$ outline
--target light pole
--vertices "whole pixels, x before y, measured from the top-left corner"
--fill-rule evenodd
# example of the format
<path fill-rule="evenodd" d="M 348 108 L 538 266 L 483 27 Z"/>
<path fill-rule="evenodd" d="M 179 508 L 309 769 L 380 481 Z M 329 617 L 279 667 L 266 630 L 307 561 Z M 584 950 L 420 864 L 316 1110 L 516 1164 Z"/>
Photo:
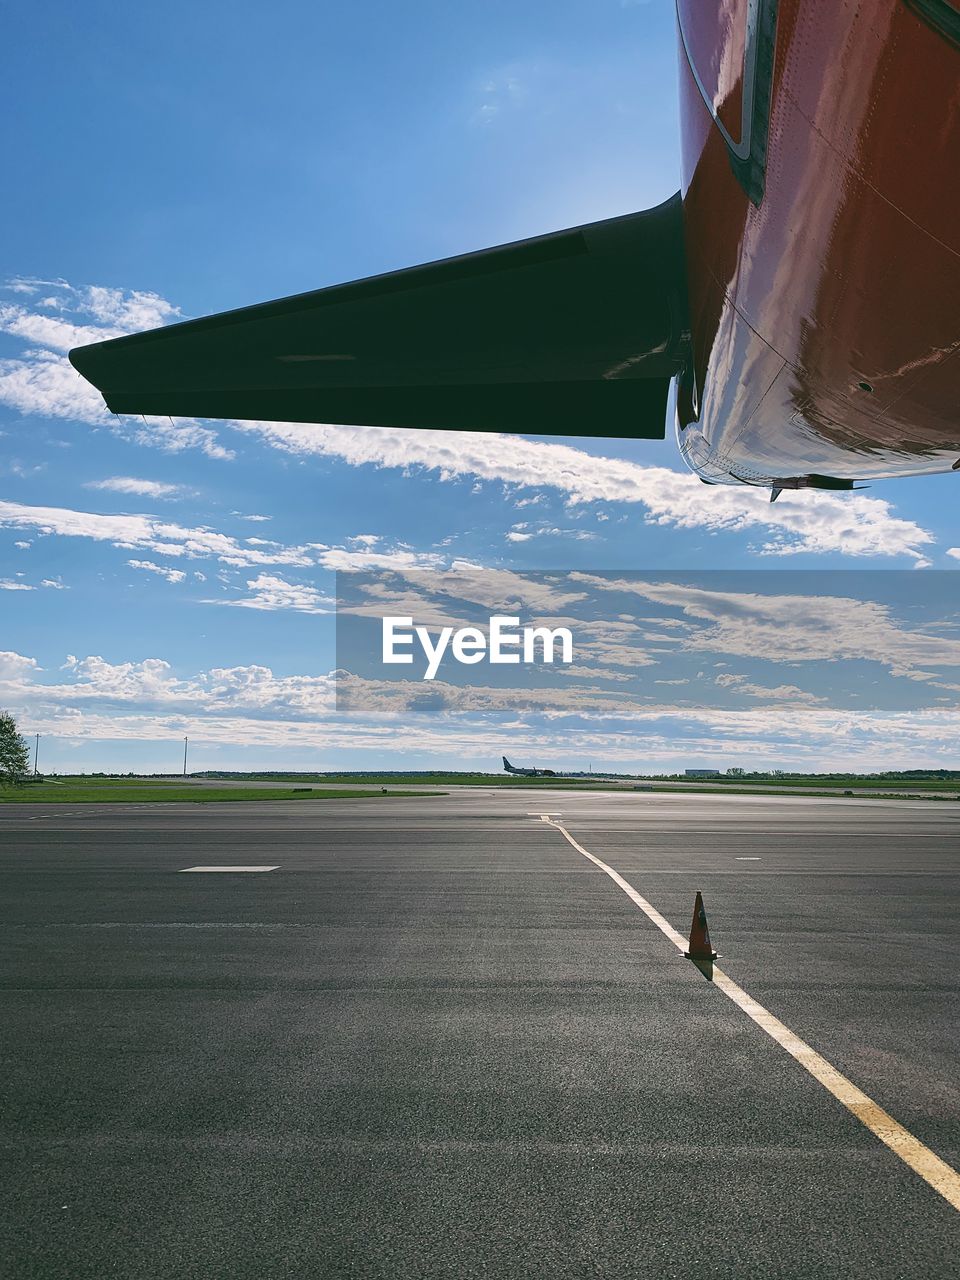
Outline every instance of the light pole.
<path fill-rule="evenodd" d="M 36 736 L 35 751 L 34 775 L 36 778 L 38 771 L 38 762 L 39 740 L 40 735 L 37 732 Z"/>
<path fill-rule="evenodd" d="M 183 772 L 183 776 L 186 777 L 187 773 L 187 757 L 188 739 L 186 735 L 184 738 L 184 749 Z"/>

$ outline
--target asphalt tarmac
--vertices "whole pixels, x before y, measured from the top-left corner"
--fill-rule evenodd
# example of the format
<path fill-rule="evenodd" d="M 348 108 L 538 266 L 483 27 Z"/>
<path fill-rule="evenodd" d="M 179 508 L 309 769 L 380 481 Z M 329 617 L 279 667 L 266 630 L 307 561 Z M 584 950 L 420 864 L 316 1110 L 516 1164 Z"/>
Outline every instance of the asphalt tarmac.
<path fill-rule="evenodd" d="M 578 787 L 602 783 L 606 789 L 613 787 L 627 791 L 672 791 L 713 792 L 719 794 L 755 793 L 791 796 L 816 794 L 835 797 L 842 795 L 924 798 L 934 797 L 940 800 L 958 801 L 960 794 L 954 790 L 932 790 L 893 782 L 841 788 L 810 784 L 799 788 L 785 784 L 753 782 L 713 782 L 709 779 L 659 781 L 643 779 L 607 777 L 597 773 L 589 783 L 582 775 L 570 780 Z M 338 781 L 241 779 L 237 778 L 206 778 L 188 774 L 182 778 L 172 775 L 158 775 L 156 780 L 201 788 L 285 789 L 296 785 L 317 791 L 346 788 L 380 792 L 384 789 L 421 790 L 426 791 L 472 789 L 476 784 L 432 782 L 419 777 L 410 782 L 404 775 L 383 782 L 369 783 L 361 776 Z"/>
<path fill-rule="evenodd" d="M 943 802 L 530 790 L 461 790 L 444 797 L 206 805 L 18 805 L 0 809 L 0 1085 L 1 1271 L 4 1277 L 268 1277 L 920 1277 L 960 1275 L 960 1214 L 701 973 L 612 880 L 539 816 L 549 814 L 684 933 L 700 888 L 723 971 L 950 1166 L 960 1170 L 959 934 L 960 814 Z M 195 865 L 275 865 L 273 872 L 182 873 Z"/>

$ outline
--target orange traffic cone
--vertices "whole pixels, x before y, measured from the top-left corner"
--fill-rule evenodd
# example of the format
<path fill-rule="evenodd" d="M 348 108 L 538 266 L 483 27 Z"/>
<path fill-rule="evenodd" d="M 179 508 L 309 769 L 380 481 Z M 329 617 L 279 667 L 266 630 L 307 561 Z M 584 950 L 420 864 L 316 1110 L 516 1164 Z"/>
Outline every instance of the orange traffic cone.
<path fill-rule="evenodd" d="M 701 892 L 697 891 L 688 948 L 684 955 L 694 961 L 711 961 L 717 958 L 718 954 L 712 948 Z"/>

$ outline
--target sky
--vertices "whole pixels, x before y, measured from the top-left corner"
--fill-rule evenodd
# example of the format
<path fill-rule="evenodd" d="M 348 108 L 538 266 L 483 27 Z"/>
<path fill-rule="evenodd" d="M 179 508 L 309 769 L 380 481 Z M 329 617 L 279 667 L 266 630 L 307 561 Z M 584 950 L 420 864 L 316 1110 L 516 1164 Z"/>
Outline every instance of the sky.
<path fill-rule="evenodd" d="M 904 676 L 880 654 L 864 659 L 885 689 L 859 711 L 835 679 L 853 660 L 827 625 L 820 682 L 740 670 L 687 690 L 684 708 L 661 700 L 658 722 L 556 717 L 425 714 L 412 732 L 408 716 L 384 704 L 360 726 L 331 710 L 336 570 L 557 572 L 671 574 L 677 590 L 700 570 L 771 572 L 770 585 L 744 594 L 793 599 L 809 615 L 816 574 L 853 571 L 831 595 L 884 610 L 887 626 L 949 637 L 960 545 L 952 475 L 879 483 L 859 494 L 784 493 L 772 507 L 765 492 L 705 487 L 685 471 L 673 442 L 481 435 L 318 425 L 115 419 L 65 361 L 71 346 L 641 209 L 665 200 L 679 185 L 675 37 L 669 0 L 461 5 L 437 3 L 73 5 L 61 1 L 8 12 L 3 151 L 12 180 L 0 209 L 0 701 L 40 743 L 47 770 L 176 770 L 188 733 L 192 768 L 310 769 L 460 766 L 497 769 L 502 750 L 558 767 L 640 769 L 845 761 L 853 749 L 864 768 L 892 757 L 862 721 L 843 737 L 837 715 L 913 716 L 927 728 L 903 739 L 904 767 L 956 757 L 956 702 L 946 661 Z M 863 572 L 893 569 L 928 579 L 923 609 L 896 592 L 873 599 Z M 703 641 L 675 626 L 676 648 L 660 645 L 670 681 Z M 756 734 L 785 716 L 805 718 L 802 744 Z"/>

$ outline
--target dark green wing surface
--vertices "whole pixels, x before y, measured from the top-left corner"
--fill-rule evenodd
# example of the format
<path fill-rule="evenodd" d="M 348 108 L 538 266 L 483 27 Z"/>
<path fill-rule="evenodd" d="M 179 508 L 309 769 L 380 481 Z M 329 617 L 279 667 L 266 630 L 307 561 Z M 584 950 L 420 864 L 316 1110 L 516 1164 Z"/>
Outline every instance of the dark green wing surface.
<path fill-rule="evenodd" d="M 484 251 L 71 350 L 73 366 L 102 392 L 108 408 L 116 413 L 565 434 L 662 438 L 668 382 L 680 365 L 686 341 L 686 298 L 680 200 L 679 195 L 655 209 Z"/>

